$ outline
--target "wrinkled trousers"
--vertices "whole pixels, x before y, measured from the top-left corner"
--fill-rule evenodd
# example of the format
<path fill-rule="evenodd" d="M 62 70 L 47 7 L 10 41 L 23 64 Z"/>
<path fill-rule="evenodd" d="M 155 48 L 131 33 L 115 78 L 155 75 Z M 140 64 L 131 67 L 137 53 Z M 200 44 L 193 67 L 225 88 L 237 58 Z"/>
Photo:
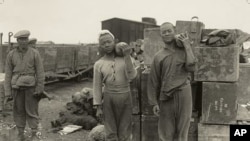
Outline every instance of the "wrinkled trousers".
<path fill-rule="evenodd" d="M 187 141 L 188 139 L 188 132 L 190 124 L 190 121 L 192 113 L 192 96 L 191 87 L 190 85 L 186 85 L 173 93 L 173 98 L 169 100 L 164 101 L 160 101 L 160 112 L 158 126 L 158 130 L 160 141 Z"/>
<path fill-rule="evenodd" d="M 20 128 L 24 128 L 26 125 L 26 119 L 30 128 L 35 129 L 37 129 L 39 120 L 38 109 L 38 103 L 39 101 L 34 97 L 33 96 L 34 91 L 35 93 L 35 88 L 31 87 L 32 88 L 18 89 L 14 89 L 12 90 L 12 94 L 14 99 L 13 108 L 13 113 L 14 121 L 17 127 Z"/>
<path fill-rule="evenodd" d="M 104 114 L 104 124 L 106 135 L 106 141 L 130 141 L 131 130 L 132 110 L 132 101 L 130 92 L 117 94 L 118 93 L 112 93 L 104 92 L 103 110 Z"/>

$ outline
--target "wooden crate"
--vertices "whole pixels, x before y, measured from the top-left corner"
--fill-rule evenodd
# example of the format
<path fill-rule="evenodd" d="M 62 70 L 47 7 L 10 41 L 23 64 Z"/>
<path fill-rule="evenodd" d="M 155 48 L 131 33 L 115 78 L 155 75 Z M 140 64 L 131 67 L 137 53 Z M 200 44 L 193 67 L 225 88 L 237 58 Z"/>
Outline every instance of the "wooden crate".
<path fill-rule="evenodd" d="M 228 83 L 208 82 L 203 82 L 202 91 L 203 91 L 202 98 L 202 118 L 201 122 L 203 123 L 216 124 L 226 124 L 235 123 L 237 110 L 236 95 L 237 97 L 237 84 L 235 83 Z"/>
<path fill-rule="evenodd" d="M 197 81 L 211 81 L 230 82 L 234 82 L 238 81 L 239 73 L 239 49 L 233 45 L 232 46 L 224 47 L 196 47 L 195 50 L 195 54 L 198 60 L 197 67 L 197 71 L 195 71 L 194 76 L 194 80 Z"/>
<path fill-rule="evenodd" d="M 250 104 L 250 83 L 249 85 L 250 79 L 250 64 L 240 64 L 239 77 L 238 85 L 237 90 L 237 104 L 238 102 L 237 116 L 236 118 L 237 120 L 250 121 L 250 107 L 246 105 L 249 104 Z"/>
<path fill-rule="evenodd" d="M 229 141 L 230 137 L 229 139 L 229 133 L 230 133 L 229 129 L 229 125 L 208 125 L 199 123 L 198 126 L 198 141 Z"/>
<path fill-rule="evenodd" d="M 141 141 L 141 115 L 133 115 L 132 118 L 132 141 Z"/>
<path fill-rule="evenodd" d="M 165 47 L 165 44 L 162 39 L 160 35 L 160 28 L 148 28 L 144 30 L 144 62 L 146 65 L 150 65 L 152 62 L 154 56 L 161 48 Z"/>
<path fill-rule="evenodd" d="M 201 36 L 202 32 L 202 28 L 203 30 L 205 26 L 202 22 L 190 21 L 176 21 L 176 32 L 177 34 L 181 33 L 185 33 L 187 31 L 193 47 L 196 47 L 200 45 Z"/>
<path fill-rule="evenodd" d="M 142 71 L 141 78 L 141 113 L 145 115 L 153 115 L 153 106 L 149 104 L 148 99 L 147 89 L 148 85 L 147 82 L 148 84 L 147 80 L 148 82 L 148 76 L 150 72 L 150 69 L 146 69 Z"/>
<path fill-rule="evenodd" d="M 141 132 L 142 141 L 159 141 L 158 130 L 158 118 L 157 116 L 147 115 L 142 115 L 141 120 L 142 128 L 141 130 L 142 134 Z"/>

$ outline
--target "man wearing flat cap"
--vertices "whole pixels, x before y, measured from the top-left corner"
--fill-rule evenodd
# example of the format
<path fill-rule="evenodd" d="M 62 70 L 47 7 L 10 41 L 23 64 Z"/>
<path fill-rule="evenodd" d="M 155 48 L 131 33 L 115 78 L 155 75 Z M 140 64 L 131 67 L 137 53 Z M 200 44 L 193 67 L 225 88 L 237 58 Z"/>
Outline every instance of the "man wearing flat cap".
<path fill-rule="evenodd" d="M 27 122 L 29 126 L 32 130 L 32 140 L 37 139 L 37 129 L 39 120 L 38 111 L 38 104 L 39 100 L 37 97 L 43 92 L 44 88 L 44 70 L 41 58 L 39 52 L 35 49 L 28 47 L 29 38 L 30 32 L 27 30 L 21 30 L 14 35 L 15 38 L 17 38 L 18 47 L 10 51 L 7 56 L 5 68 L 5 93 L 6 97 L 13 97 L 14 101 L 13 108 L 13 113 L 14 121 L 17 127 L 18 131 L 18 140 L 23 141 L 25 140 L 24 135 L 24 130 Z"/>
<path fill-rule="evenodd" d="M 35 38 L 30 38 L 29 41 L 28 45 L 29 43 L 29 47 L 31 47 L 35 49 L 36 49 L 36 45 L 37 39 Z"/>

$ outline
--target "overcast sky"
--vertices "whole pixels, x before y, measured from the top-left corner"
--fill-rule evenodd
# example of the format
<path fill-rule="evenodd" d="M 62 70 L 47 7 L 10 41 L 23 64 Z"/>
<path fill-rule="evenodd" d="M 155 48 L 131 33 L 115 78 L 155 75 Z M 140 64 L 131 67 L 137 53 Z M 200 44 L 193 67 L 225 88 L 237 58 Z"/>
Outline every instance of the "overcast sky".
<path fill-rule="evenodd" d="M 0 32 L 4 32 L 4 41 L 7 41 L 7 35 L 9 31 L 16 32 L 22 29 L 27 29 L 31 31 L 31 37 L 35 37 L 42 41 L 46 41 L 50 40 L 56 43 L 92 43 L 97 42 L 98 33 L 101 29 L 101 21 L 115 17 L 137 21 L 141 21 L 141 17 L 152 17 L 156 19 L 158 25 L 166 21 L 171 22 L 175 24 L 176 20 L 189 20 L 193 16 L 198 16 L 200 21 L 201 21 L 205 24 L 205 28 L 228 28 L 232 29 L 237 28 L 249 33 L 250 33 L 250 4 L 247 3 L 248 0 L 0 0 Z"/>

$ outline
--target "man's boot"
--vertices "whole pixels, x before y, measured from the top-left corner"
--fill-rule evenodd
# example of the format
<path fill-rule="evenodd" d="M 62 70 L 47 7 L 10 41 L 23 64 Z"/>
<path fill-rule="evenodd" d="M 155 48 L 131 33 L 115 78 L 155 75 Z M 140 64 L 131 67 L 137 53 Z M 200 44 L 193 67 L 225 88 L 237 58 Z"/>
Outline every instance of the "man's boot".
<path fill-rule="evenodd" d="M 20 127 L 16 128 L 18 129 L 18 132 L 17 141 L 25 141 L 24 130 L 24 128 Z"/>

